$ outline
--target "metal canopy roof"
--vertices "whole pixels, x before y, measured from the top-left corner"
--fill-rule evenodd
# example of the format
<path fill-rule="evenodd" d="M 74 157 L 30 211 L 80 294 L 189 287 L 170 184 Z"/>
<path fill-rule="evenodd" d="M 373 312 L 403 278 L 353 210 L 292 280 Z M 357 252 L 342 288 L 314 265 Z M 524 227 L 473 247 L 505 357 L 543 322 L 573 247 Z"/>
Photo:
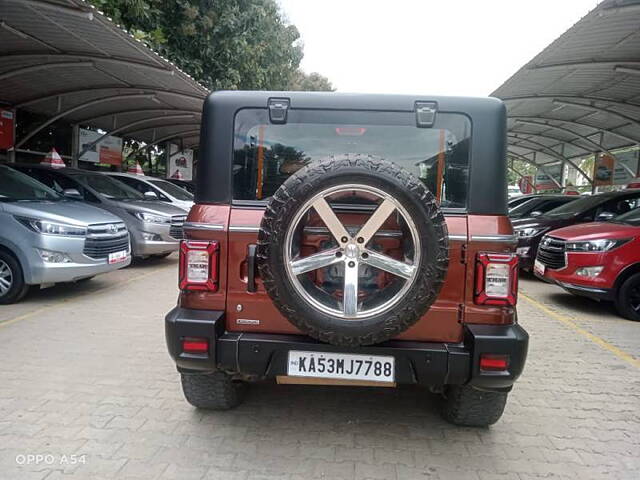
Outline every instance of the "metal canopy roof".
<path fill-rule="evenodd" d="M 135 39 L 82 0 L 0 0 L 0 103 L 46 115 L 49 119 L 41 128 L 59 119 L 103 129 L 115 135 L 127 136 L 149 143 L 182 139 L 186 147 L 197 145 L 202 102 L 208 91 L 188 75 Z M 17 149 L 40 130 L 35 129 L 16 141 Z"/>
<path fill-rule="evenodd" d="M 492 94 L 506 102 L 508 110 L 508 156 L 540 166 L 560 160 L 576 168 L 580 159 L 598 152 L 610 153 L 617 148 L 640 144 L 640 0 L 605 0 L 517 72 Z M 591 172 L 582 172 L 583 176 L 590 182 Z"/>

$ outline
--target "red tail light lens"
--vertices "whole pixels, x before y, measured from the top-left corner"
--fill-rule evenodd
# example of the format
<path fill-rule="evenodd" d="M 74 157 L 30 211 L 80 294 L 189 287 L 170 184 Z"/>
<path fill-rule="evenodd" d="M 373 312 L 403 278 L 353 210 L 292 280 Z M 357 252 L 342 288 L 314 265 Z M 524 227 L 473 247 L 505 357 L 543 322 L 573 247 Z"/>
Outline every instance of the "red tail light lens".
<path fill-rule="evenodd" d="M 208 339 L 202 338 L 187 337 L 182 340 L 182 349 L 184 353 L 199 354 L 203 354 L 208 353 L 209 347 Z"/>
<path fill-rule="evenodd" d="M 518 277 L 518 257 L 514 254 L 483 253 L 479 253 L 477 257 L 476 267 L 475 290 L 475 303 L 489 305 L 515 305 L 517 301 Z"/>
<path fill-rule="evenodd" d="M 509 363 L 509 359 L 508 355 L 482 354 L 480 357 L 480 369 L 486 371 L 502 371 L 507 370 Z"/>
<path fill-rule="evenodd" d="M 219 253 L 219 244 L 215 241 L 182 241 L 180 249 L 179 274 L 179 288 L 182 290 L 198 290 L 217 291 L 218 287 Z"/>

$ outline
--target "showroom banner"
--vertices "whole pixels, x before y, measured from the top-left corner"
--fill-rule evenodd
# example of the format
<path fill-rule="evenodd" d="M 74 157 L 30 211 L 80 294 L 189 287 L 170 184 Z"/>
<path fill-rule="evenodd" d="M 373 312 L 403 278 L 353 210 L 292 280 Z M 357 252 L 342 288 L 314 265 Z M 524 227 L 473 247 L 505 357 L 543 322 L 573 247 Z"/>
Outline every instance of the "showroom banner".
<path fill-rule="evenodd" d="M 557 163 L 544 165 L 544 171 L 540 168 L 537 170 L 535 178 L 535 184 L 536 190 L 553 190 L 562 188 L 558 185 L 562 185 L 563 164 L 561 162 Z"/>
<path fill-rule="evenodd" d="M 615 161 L 614 157 L 607 154 L 602 154 L 598 156 L 597 155 L 594 164 L 594 184 L 597 186 L 603 186 L 612 185 Z"/>
<path fill-rule="evenodd" d="M 193 150 L 189 149 L 178 151 L 178 146 L 171 143 L 169 151 L 169 159 L 167 173 L 167 178 L 191 181 L 193 178 Z"/>
<path fill-rule="evenodd" d="M 615 153 L 615 167 L 613 173 L 613 183 L 617 185 L 625 185 L 637 181 L 639 176 L 638 166 L 639 168 L 638 153 L 639 153 L 637 149 L 629 150 Z"/>
<path fill-rule="evenodd" d="M 14 131 L 15 127 L 15 116 L 14 112 L 10 110 L 0 109 L 0 149 L 11 149 L 14 145 L 14 141 L 15 135 Z"/>
<path fill-rule="evenodd" d="M 524 194 L 529 194 L 534 193 L 534 179 L 532 175 L 525 175 L 519 179 L 518 184 L 520 191 Z"/>
<path fill-rule="evenodd" d="M 123 160 L 122 151 L 122 138 L 111 136 L 107 136 L 94 145 L 78 159 L 87 162 L 113 165 L 120 166 Z M 100 133 L 85 129 L 79 129 L 79 153 L 103 136 Z"/>

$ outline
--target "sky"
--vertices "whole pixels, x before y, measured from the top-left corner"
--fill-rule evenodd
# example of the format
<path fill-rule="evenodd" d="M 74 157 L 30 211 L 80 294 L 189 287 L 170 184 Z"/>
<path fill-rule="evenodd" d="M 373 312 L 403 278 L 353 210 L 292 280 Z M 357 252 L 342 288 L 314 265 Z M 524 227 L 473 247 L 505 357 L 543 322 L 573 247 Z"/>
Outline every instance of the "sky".
<path fill-rule="evenodd" d="M 486 96 L 496 89 L 520 68 L 598 4 L 596 0 L 279 0 L 285 18 L 299 29 L 304 47 L 304 57 L 301 66 L 306 73 L 317 72 L 329 78 L 337 90 L 343 92 Z"/>

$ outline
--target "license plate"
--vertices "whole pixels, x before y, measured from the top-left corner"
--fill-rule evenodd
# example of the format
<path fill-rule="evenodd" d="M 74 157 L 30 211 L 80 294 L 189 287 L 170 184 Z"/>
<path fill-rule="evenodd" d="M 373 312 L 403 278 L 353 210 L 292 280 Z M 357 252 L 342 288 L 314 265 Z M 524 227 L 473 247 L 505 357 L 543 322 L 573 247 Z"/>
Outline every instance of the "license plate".
<path fill-rule="evenodd" d="M 545 265 L 543 263 L 536 259 L 534 263 L 534 272 L 542 276 L 544 276 L 546 266 L 545 268 Z"/>
<path fill-rule="evenodd" d="M 124 262 L 127 258 L 127 252 L 125 249 L 124 251 L 114 252 L 115 253 L 110 253 L 108 257 L 108 263 L 110 264 L 114 264 Z"/>
<path fill-rule="evenodd" d="M 289 351 L 288 360 L 288 375 L 292 376 L 337 379 L 370 381 L 387 383 L 395 381 L 395 358 L 391 356 L 348 354 L 324 352 L 294 351 Z"/>

